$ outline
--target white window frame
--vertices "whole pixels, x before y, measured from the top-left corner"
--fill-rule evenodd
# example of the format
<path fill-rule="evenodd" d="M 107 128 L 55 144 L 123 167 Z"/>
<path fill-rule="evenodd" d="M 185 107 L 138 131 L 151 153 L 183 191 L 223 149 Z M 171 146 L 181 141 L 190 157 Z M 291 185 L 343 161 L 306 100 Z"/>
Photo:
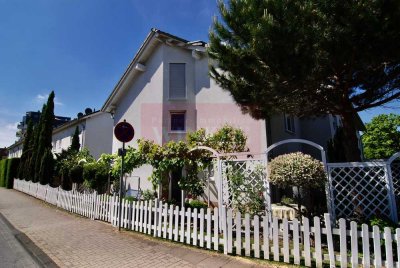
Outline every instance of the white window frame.
<path fill-rule="evenodd" d="M 186 133 L 187 124 L 186 123 L 187 120 L 186 111 L 170 111 L 169 124 L 169 132 L 172 133 Z M 184 116 L 184 129 L 182 130 L 172 130 L 172 115 L 174 115 L 175 114 L 183 114 Z"/>
<path fill-rule="evenodd" d="M 171 62 L 170 64 L 169 62 L 168 69 L 169 67 L 168 74 L 169 79 L 168 82 L 168 96 L 169 100 L 186 100 L 187 98 L 187 78 L 186 63 L 178 62 Z M 184 76 L 185 92 L 184 97 L 171 97 L 171 65 L 174 65 L 172 64 L 176 64 L 183 65 L 184 67 Z"/>
<path fill-rule="evenodd" d="M 295 132 L 295 123 L 294 116 L 293 116 L 289 114 L 284 114 L 284 117 L 285 131 L 289 133 L 294 134 Z"/>

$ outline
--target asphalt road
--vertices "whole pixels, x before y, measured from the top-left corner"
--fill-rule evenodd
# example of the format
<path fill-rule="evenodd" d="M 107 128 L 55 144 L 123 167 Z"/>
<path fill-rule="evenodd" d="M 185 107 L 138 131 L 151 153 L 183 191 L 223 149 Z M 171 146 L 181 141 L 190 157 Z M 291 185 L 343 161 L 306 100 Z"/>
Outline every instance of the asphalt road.
<path fill-rule="evenodd" d="M 21 245 L 14 235 L 14 231 L 4 220 L 0 214 L 0 268 L 18 267 L 30 267 L 28 268 L 40 267 L 31 256 Z"/>

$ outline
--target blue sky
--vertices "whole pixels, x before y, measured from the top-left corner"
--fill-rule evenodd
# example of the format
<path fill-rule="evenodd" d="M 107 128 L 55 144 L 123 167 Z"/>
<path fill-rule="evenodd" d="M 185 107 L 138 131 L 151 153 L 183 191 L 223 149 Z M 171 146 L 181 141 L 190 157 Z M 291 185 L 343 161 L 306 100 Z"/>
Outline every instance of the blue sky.
<path fill-rule="evenodd" d="M 120 0 L 116 1 L 104 0 L 0 0 L 0 147 L 9 146 L 15 141 L 16 126 L 26 111 L 39 110 L 46 99 L 46 95 L 53 89 L 56 94 L 56 102 L 55 111 L 56 115 L 75 117 L 78 112 L 83 111 L 87 107 L 99 109 L 121 76 L 151 28 L 154 27 L 189 40 L 208 40 L 208 33 L 213 16 L 217 14 L 216 0 L 144 0 Z M 362 113 L 362 118 L 367 121 L 382 110 Z M 394 110 L 383 110 L 383 112 L 389 112 Z"/>

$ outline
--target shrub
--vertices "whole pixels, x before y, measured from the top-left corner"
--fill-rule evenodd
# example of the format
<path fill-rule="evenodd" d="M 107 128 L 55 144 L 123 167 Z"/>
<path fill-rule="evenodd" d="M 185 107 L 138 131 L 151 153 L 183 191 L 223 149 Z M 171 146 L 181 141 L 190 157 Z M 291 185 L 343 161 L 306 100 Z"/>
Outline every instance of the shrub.
<path fill-rule="evenodd" d="M 151 190 L 145 190 L 144 192 L 143 190 L 142 196 L 143 200 L 147 201 L 151 200 L 154 200 L 155 198 L 155 192 Z"/>
<path fill-rule="evenodd" d="M 189 202 L 187 202 L 185 203 L 185 207 L 193 209 L 196 208 L 199 210 L 202 208 L 205 209 L 209 208 L 208 207 L 207 203 L 204 202 L 199 200 L 193 200 Z"/>
<path fill-rule="evenodd" d="M 103 163 L 99 162 L 90 162 L 92 163 L 88 163 L 84 164 L 83 169 L 83 174 L 84 184 L 92 189 L 96 190 L 97 192 L 102 193 L 104 192 L 107 186 L 108 179 L 109 173 L 109 167 Z"/>
<path fill-rule="evenodd" d="M 296 153 L 285 154 L 277 157 L 272 160 L 269 166 L 269 172 L 270 174 L 269 179 L 271 183 L 276 185 L 281 188 L 292 187 L 296 187 L 297 192 L 295 195 L 298 207 L 299 216 L 300 220 L 302 215 L 301 208 L 302 202 L 304 197 L 304 193 L 312 189 L 319 189 L 324 187 L 326 180 L 326 174 L 323 166 L 321 162 L 308 155 L 298 152 Z M 308 206 L 308 211 L 311 211 Z"/>
<path fill-rule="evenodd" d="M 12 158 L 7 161 L 7 169 L 5 179 L 5 187 L 9 188 L 7 189 L 12 189 L 13 187 L 14 178 L 16 178 L 18 173 L 18 169 L 20 161 L 20 158 Z"/>

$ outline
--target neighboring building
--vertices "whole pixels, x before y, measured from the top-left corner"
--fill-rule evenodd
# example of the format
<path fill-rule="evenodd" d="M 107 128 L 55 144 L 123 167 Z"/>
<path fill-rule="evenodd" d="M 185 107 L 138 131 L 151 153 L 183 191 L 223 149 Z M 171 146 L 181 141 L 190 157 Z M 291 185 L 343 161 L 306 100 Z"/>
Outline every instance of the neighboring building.
<path fill-rule="evenodd" d="M 0 148 L 0 160 L 8 157 L 8 151 L 6 147 L 4 148 Z"/>
<path fill-rule="evenodd" d="M 25 133 L 28 126 L 29 121 L 32 121 L 35 126 L 39 123 L 41 112 L 37 111 L 38 112 L 30 111 L 25 113 L 26 114 L 18 125 L 17 128 L 18 126 L 19 131 L 17 131 L 16 136 L 20 138 L 21 139 L 23 138 Z M 55 121 L 54 119 L 53 127 L 55 128 L 71 120 L 71 118 L 69 117 L 55 116 Z"/>
<path fill-rule="evenodd" d="M 110 114 L 98 111 L 90 114 L 80 116 L 76 119 L 67 122 L 53 129 L 52 139 L 53 153 L 60 153 L 63 149 L 67 150 L 71 144 L 73 134 L 77 125 L 81 133 L 79 136 L 81 148 L 87 148 L 96 159 L 103 153 L 111 153 L 112 149 L 112 141 L 113 121 L 110 116 Z M 16 157 L 21 157 L 23 148 L 23 138 L 7 148 L 9 158 Z"/>
<path fill-rule="evenodd" d="M 81 148 L 87 148 L 95 159 L 98 159 L 102 153 L 110 154 L 112 150 L 112 141 L 113 121 L 108 113 L 98 111 L 87 115 L 83 115 L 56 128 L 53 131 L 52 139 L 53 153 L 59 153 L 63 150 L 66 150 L 70 147 L 76 127 L 78 127 L 80 132 L 79 137 Z"/>
<path fill-rule="evenodd" d="M 219 87 L 209 75 L 209 59 L 206 53 L 206 42 L 196 41 L 191 42 L 156 29 L 152 29 L 127 69 L 102 107 L 102 111 L 111 113 L 114 119 L 114 126 L 125 119 L 135 127 L 135 139 L 126 145 L 135 147 L 137 139 L 143 138 L 152 140 L 163 145 L 166 141 L 183 139 L 187 132 L 205 128 L 208 132 L 212 132 L 226 124 L 242 128 L 248 137 L 248 146 L 251 152 L 255 154 L 264 152 L 267 146 L 281 140 L 293 138 L 301 138 L 308 139 L 326 147 L 328 139 L 332 138 L 339 123 L 337 117 L 329 115 L 324 117 L 308 118 L 296 118 L 289 115 L 276 115 L 266 120 L 256 120 L 243 113 L 228 92 Z M 132 173 L 133 177 L 127 181 L 131 188 L 137 189 L 139 180 L 142 189 L 148 189 L 152 186 L 147 179 L 151 171 L 151 166 L 143 166 Z M 303 145 L 294 144 L 278 149 L 274 154 L 295 149 L 303 150 Z M 121 147 L 121 143 L 113 136 L 112 149 L 114 153 Z"/>
<path fill-rule="evenodd" d="M 18 140 L 20 141 L 16 141 L 14 144 L 7 148 L 8 152 L 8 158 L 17 158 L 21 157 L 23 148 L 23 140 Z"/>

